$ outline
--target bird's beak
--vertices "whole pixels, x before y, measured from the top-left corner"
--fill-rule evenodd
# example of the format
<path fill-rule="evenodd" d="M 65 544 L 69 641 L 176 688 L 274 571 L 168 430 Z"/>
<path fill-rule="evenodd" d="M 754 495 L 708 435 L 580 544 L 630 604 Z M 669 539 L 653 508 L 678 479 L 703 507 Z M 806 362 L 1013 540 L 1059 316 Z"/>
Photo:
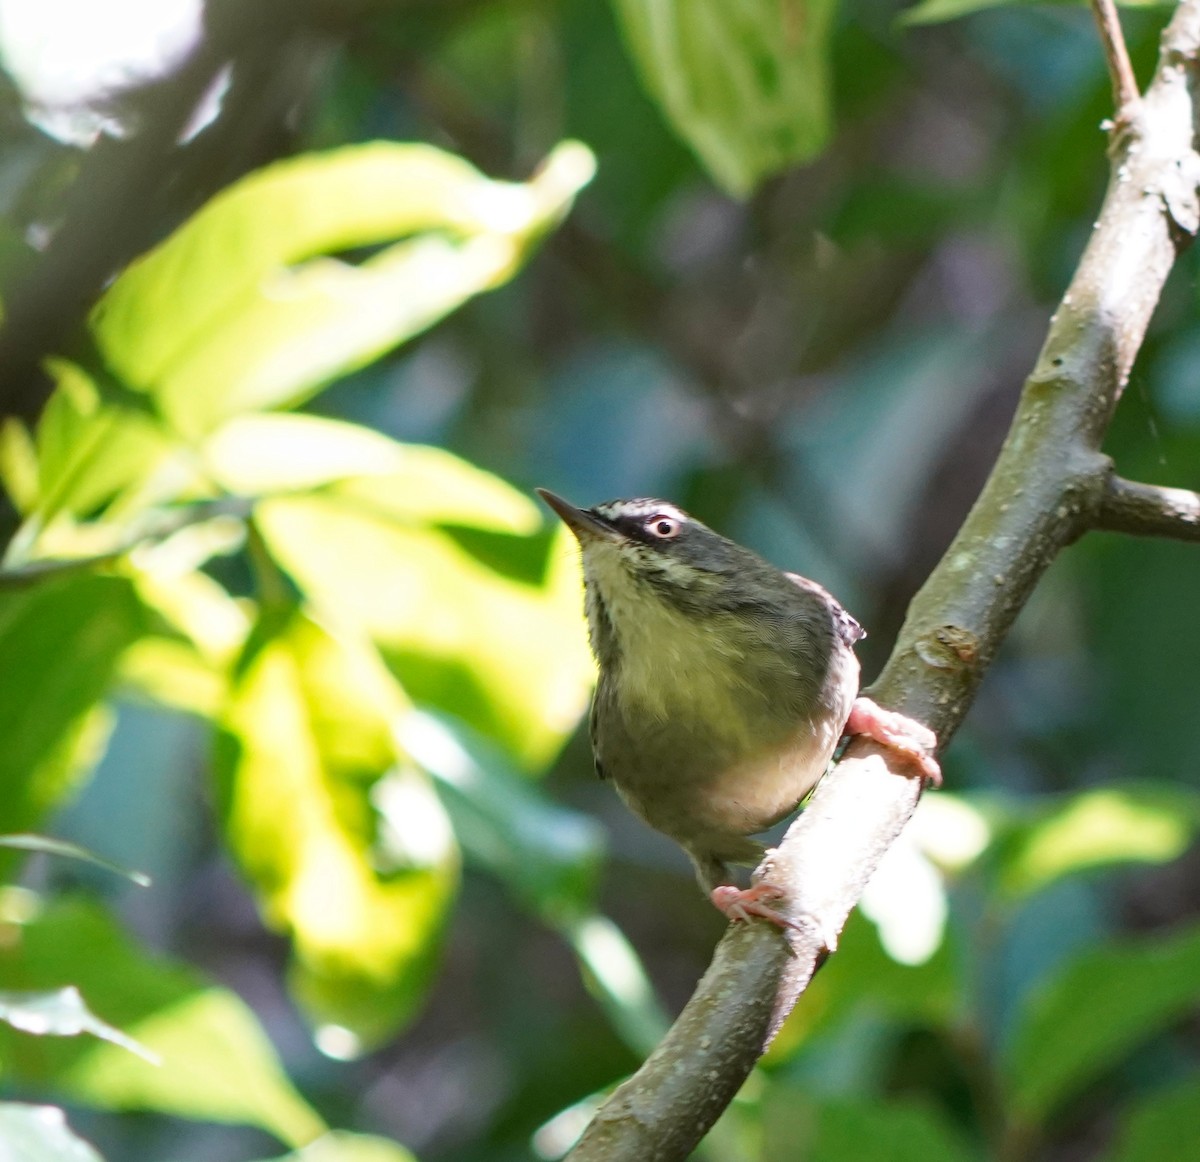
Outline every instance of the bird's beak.
<path fill-rule="evenodd" d="M 587 510 L 578 508 L 554 493 L 542 488 L 534 489 L 544 501 L 563 521 L 581 542 L 591 539 L 619 540 L 620 536 L 614 528 Z"/>

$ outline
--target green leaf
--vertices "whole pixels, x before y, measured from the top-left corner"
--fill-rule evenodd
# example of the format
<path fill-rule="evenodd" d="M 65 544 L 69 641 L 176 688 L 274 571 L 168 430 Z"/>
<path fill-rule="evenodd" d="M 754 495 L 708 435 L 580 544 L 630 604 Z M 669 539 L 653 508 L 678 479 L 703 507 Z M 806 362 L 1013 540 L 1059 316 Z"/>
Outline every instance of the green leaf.
<path fill-rule="evenodd" d="M 134 580 L 140 598 L 159 618 L 158 632 L 147 634 L 126 651 L 121 664 L 121 681 L 133 691 L 158 704 L 209 718 L 217 717 L 228 693 L 229 673 L 246 640 L 251 625 L 244 609 L 219 583 L 197 569 L 179 569 L 179 556 L 170 543 L 140 554 Z M 203 563 L 188 555 L 183 565 Z"/>
<path fill-rule="evenodd" d="M 6 1162 L 102 1162 L 101 1156 L 86 1142 L 74 1135 L 67 1125 L 63 1111 L 55 1107 L 5 1102 L 0 1104 L 0 1157 Z"/>
<path fill-rule="evenodd" d="M 768 1061 L 785 1060 L 814 1038 L 842 1026 L 865 1009 L 907 1026 L 948 1027 L 959 1018 L 966 1004 L 962 958 L 949 935 L 927 961 L 916 965 L 899 963 L 886 953 L 875 925 L 856 912 L 852 913 L 840 938 L 834 970 L 816 975 L 806 992 L 805 1003 L 794 1008 L 769 1051 Z"/>
<path fill-rule="evenodd" d="M 1020 898 L 1038 892 L 1064 876 L 1093 868 L 1133 862 L 1166 863 L 1182 855 L 1200 829 L 1200 796 L 1181 787 L 1127 786 L 1074 794 L 1030 824 L 1015 826 L 999 845 L 998 887 L 1009 898 Z"/>
<path fill-rule="evenodd" d="M 902 13 L 899 20 L 902 25 L 924 25 L 944 22 L 996 7 L 1010 7 L 1030 4 L 1035 0 L 923 0 Z M 1118 0 L 1120 7 L 1140 8 L 1171 7 L 1171 0 Z"/>
<path fill-rule="evenodd" d="M 717 183 L 736 197 L 748 196 L 762 179 L 792 165 L 809 160 L 823 149 L 831 132 L 830 37 L 837 0 L 688 0 L 614 0 L 625 37 L 644 83 L 676 132 L 689 144 Z"/>
<path fill-rule="evenodd" d="M 37 454 L 31 434 L 22 421 L 10 416 L 0 422 L 0 480 L 17 511 L 23 514 L 30 512 L 36 505 L 39 493 Z"/>
<path fill-rule="evenodd" d="M 913 26 L 939 23 L 957 19 L 976 12 L 1002 6 L 1011 6 L 1014 0 L 921 0 L 921 2 L 903 11 L 899 18 L 899 24 Z"/>
<path fill-rule="evenodd" d="M 82 367 L 64 360 L 54 360 L 49 364 L 57 383 L 36 428 L 37 475 L 37 500 L 32 511 L 38 526 L 44 526 L 61 513 L 85 516 L 146 479 L 174 449 L 174 445 L 147 412 L 134 410 L 102 395 L 96 380 Z"/>
<path fill-rule="evenodd" d="M 126 654 L 121 669 L 121 679 L 127 695 L 141 698 L 159 706 L 211 719 L 219 714 L 228 692 L 227 677 L 202 657 L 191 643 L 164 636 L 150 635 L 134 644 Z"/>
<path fill-rule="evenodd" d="M 0 1018 L 17 1030 L 35 1035 L 72 1036 L 88 1033 L 125 1049 L 154 1064 L 158 1064 L 157 1058 L 138 1043 L 96 1016 L 88 1009 L 76 987 L 69 987 L 41 992 L 0 992 Z"/>
<path fill-rule="evenodd" d="M 1200 1077 L 1194 1076 L 1163 1090 L 1157 1091 L 1142 1099 L 1123 1114 L 1109 1162 L 1157 1162 L 1178 1156 L 1180 1143 L 1200 1141 Z"/>
<path fill-rule="evenodd" d="M 585 815 L 556 804 L 510 766 L 500 754 L 456 724 L 418 711 L 406 715 L 400 727 L 400 741 L 410 755 L 433 777 L 468 862 L 495 875 L 544 921 L 561 924 L 591 913 L 603 843 L 600 826 Z"/>
<path fill-rule="evenodd" d="M 302 1149 L 279 1158 L 269 1160 L 269 1162 L 415 1162 L 414 1156 L 400 1145 L 390 1140 L 370 1135 L 357 1134 L 341 1131 L 333 1131 Z"/>
<path fill-rule="evenodd" d="M 100 756 L 106 734 L 106 718 L 94 707 L 107 691 L 122 653 L 144 630 L 144 612 L 129 581 L 118 577 L 76 574 L 17 591 L 0 591 L 0 652 L 7 674 L 21 678 L 7 682 L 0 706 L 0 832 L 26 831 L 69 793 Z"/>
<path fill-rule="evenodd" d="M 7 988 L 63 989 L 75 985 L 91 1011 L 153 1054 L 162 1064 L 151 1064 L 112 1044 L 39 1037 L 12 1031 L 0 1031 L 0 1056 L 6 1074 L 28 1084 L 53 1086 L 80 1102 L 115 1109 L 150 1109 L 186 1117 L 257 1125 L 291 1145 L 303 1144 L 323 1132 L 325 1126 L 290 1085 L 267 1038 L 249 1009 L 230 991 L 208 986 L 194 970 L 152 958 L 130 941 L 98 904 L 76 898 L 58 901 L 42 911 L 4 925 L 5 954 L 0 960 L 0 984 Z"/>
<path fill-rule="evenodd" d="M 1169 938 L 1131 943 L 1090 953 L 1071 962 L 1028 1001 L 1003 1064 L 1012 1116 L 1023 1122 L 1037 1124 L 1116 1064 L 1141 1043 L 1186 1015 L 1200 998 L 1200 927 Z"/>
<path fill-rule="evenodd" d="M 896 1101 L 842 1100 L 815 1101 L 810 1094 L 785 1081 L 771 1084 L 764 1102 L 764 1158 L 802 1158 L 816 1162 L 956 1162 L 970 1162 L 974 1155 L 948 1120 L 936 1110 L 917 1103 Z"/>
<path fill-rule="evenodd" d="M 235 994 L 222 988 L 196 989 L 128 1026 L 139 1042 L 159 1058 L 163 1065 L 149 1065 L 106 1044 L 85 1055 L 60 1078 L 63 1089 L 82 1101 L 118 1110 L 149 1109 L 195 1119 L 255 1124 L 289 1144 L 304 1143 L 325 1130 L 320 1117 L 293 1088 L 255 1015 Z"/>
<path fill-rule="evenodd" d="M 623 1040 L 639 1055 L 649 1055 L 670 1025 L 635 949 L 612 921 L 594 911 L 596 884 L 603 847 L 601 828 L 590 818 L 551 801 L 498 754 L 460 724 L 414 710 L 401 723 L 400 738 L 408 753 L 433 776 L 469 865 L 485 869 L 502 881 L 525 906 L 560 932 L 576 953 L 587 985 Z"/>
<path fill-rule="evenodd" d="M 92 319 L 96 340 L 108 364 L 128 385 L 150 392 L 176 431 L 196 437 L 238 413 L 296 404 L 339 375 L 362 366 L 432 324 L 468 298 L 509 280 L 539 236 L 556 224 L 594 170 L 592 155 L 577 142 L 560 145 L 528 184 L 491 182 L 462 160 L 428 146 L 379 142 L 290 159 L 250 175 L 223 191 L 164 243 L 124 271 L 100 303 Z M 383 249 L 356 264 L 330 256 L 383 243 Z"/>
<path fill-rule="evenodd" d="M 266 414 L 237 417 L 223 424 L 204 444 L 203 451 L 210 476 L 229 492 L 246 496 L 310 490 L 349 477 L 390 474 L 400 472 L 406 455 L 403 446 L 381 434 L 355 424 L 315 416 L 295 414 Z"/>
<path fill-rule="evenodd" d="M 408 706 L 370 648 L 348 637 L 336 638 L 299 612 L 265 619 L 249 644 L 220 723 L 223 734 L 218 754 L 225 828 L 232 851 L 254 887 L 268 923 L 292 936 L 294 955 L 290 986 L 318 1028 L 318 1042 L 330 1053 L 347 1056 L 383 1040 L 414 1013 L 427 988 L 457 880 L 457 854 L 449 824 L 426 777 L 397 752 L 392 729 Z"/>
<path fill-rule="evenodd" d="M 538 768 L 555 754 L 585 708 L 594 670 L 586 644 L 577 553 L 565 529 L 546 537 L 532 502 L 496 479 L 444 453 L 412 448 L 409 470 L 399 475 L 344 482 L 317 496 L 271 499 L 259 507 L 259 525 L 272 554 L 318 607 L 333 610 L 372 637 L 413 701 L 449 712 L 504 747 L 525 767 Z M 485 546 L 471 540 L 471 531 L 495 533 Z M 507 551 L 506 566 L 496 567 Z"/>
<path fill-rule="evenodd" d="M 143 873 L 129 869 L 106 859 L 76 844 L 51 837 L 27 834 L 0 835 L 0 847 L 53 855 L 89 863 L 128 879 L 140 886 L 150 886 L 151 879 Z"/>
<path fill-rule="evenodd" d="M 369 429 L 313 416 L 272 415 L 240 418 L 221 428 L 207 444 L 211 469 L 226 488 L 268 495 L 299 490 L 297 483 L 306 476 L 302 487 L 330 484 L 327 494 L 403 525 L 465 527 L 522 537 L 535 535 L 543 525 L 540 511 L 531 499 L 497 477 L 440 448 L 399 443 Z"/>
<path fill-rule="evenodd" d="M 594 914 L 566 922 L 559 921 L 559 929 L 571 945 L 579 961 L 586 986 L 608 1017 L 615 1031 L 635 1054 L 645 1057 L 651 1054 L 670 1028 L 670 1018 L 657 996 L 645 967 L 632 944 L 618 926 L 606 916 Z"/>

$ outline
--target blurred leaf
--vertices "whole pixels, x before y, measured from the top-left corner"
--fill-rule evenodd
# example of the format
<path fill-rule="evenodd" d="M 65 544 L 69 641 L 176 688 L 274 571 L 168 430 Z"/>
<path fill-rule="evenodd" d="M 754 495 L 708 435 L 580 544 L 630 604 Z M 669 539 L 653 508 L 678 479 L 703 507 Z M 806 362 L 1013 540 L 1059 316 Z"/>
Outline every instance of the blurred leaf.
<path fill-rule="evenodd" d="M 204 444 L 204 453 L 210 474 L 225 490 L 250 496 L 311 489 L 348 477 L 384 475 L 398 471 L 404 458 L 403 446 L 381 434 L 355 424 L 315 416 L 291 414 L 267 414 L 236 417 L 222 425 Z"/>
<path fill-rule="evenodd" d="M 0 1157 L 5 1162 L 102 1162 L 101 1156 L 86 1142 L 75 1135 L 68 1127 L 63 1110 L 50 1106 L 38 1106 L 5 1102 L 0 1104 Z"/>
<path fill-rule="evenodd" d="M 401 443 L 359 425 L 303 414 L 268 414 L 238 417 L 222 425 L 203 445 L 210 473 L 222 487 L 232 492 L 258 495 L 304 492 L 330 485 L 329 494 L 357 502 L 362 507 L 402 523 L 437 524 L 467 543 L 481 544 L 478 552 L 489 557 L 489 563 L 505 563 L 510 555 L 495 545 L 515 537 L 522 548 L 532 544 L 534 555 L 546 556 L 546 538 L 531 537 L 543 527 L 540 512 L 530 499 L 496 477 L 439 448 Z"/>
<path fill-rule="evenodd" d="M 30 432 L 20 420 L 10 416 L 0 422 L 0 480 L 18 512 L 26 515 L 36 504 L 39 491 L 37 453 Z"/>
<path fill-rule="evenodd" d="M 948 792 L 934 797 L 923 797 L 910 824 L 905 830 L 919 850 L 938 867 L 950 873 L 960 872 L 974 863 L 993 840 L 993 822 L 990 816 L 994 813 L 986 802 L 981 804 L 971 798 Z"/>
<path fill-rule="evenodd" d="M 898 18 L 900 25 L 920 25 L 940 23 L 956 19 L 976 12 L 1021 2 L 1026 0 L 921 0 L 921 2 L 903 11 Z"/>
<path fill-rule="evenodd" d="M 1131 862 L 1166 863 L 1182 855 L 1200 829 L 1200 795 L 1181 787 L 1141 785 L 1084 792 L 1070 796 L 1032 823 L 1013 827 L 997 847 L 998 886 L 1007 896 L 1019 898 L 1040 891 L 1062 877 L 1091 868 Z"/>
<path fill-rule="evenodd" d="M 961 1013 L 966 1003 L 963 963 L 949 935 L 929 960 L 917 965 L 899 963 L 886 954 L 875 926 L 857 912 L 850 915 L 829 970 L 816 975 L 805 993 L 805 1003 L 794 1008 L 768 1053 L 768 1062 L 786 1060 L 811 1039 L 842 1026 L 864 1009 L 905 1025 L 921 1024 L 936 1028 L 950 1026 Z"/>
<path fill-rule="evenodd" d="M 433 323 L 466 299 L 510 279 L 533 243 L 562 216 L 595 167 L 590 152 L 576 143 L 561 144 L 526 185 L 488 181 L 464 161 L 428 146 L 375 143 L 281 161 L 224 190 L 163 244 L 128 268 L 105 295 L 92 318 L 97 341 L 110 366 L 131 386 L 151 392 L 175 429 L 196 436 L 240 412 L 290 405 L 308 397 L 332 378 L 362 366 Z M 324 255 L 388 244 L 357 265 Z"/>
<path fill-rule="evenodd" d="M 403 719 L 399 739 L 412 758 L 431 774 L 468 862 L 493 874 L 542 919 L 554 923 L 574 920 L 592 911 L 603 842 L 601 829 L 591 818 L 553 802 L 509 765 L 502 755 L 456 723 L 414 711 Z"/>
<path fill-rule="evenodd" d="M 193 566 L 202 563 L 191 556 L 180 562 L 171 542 L 135 556 L 134 582 L 141 600 L 162 622 L 127 650 L 121 661 L 121 680 L 152 702 L 209 718 L 216 717 L 228 693 L 229 672 L 250 630 L 246 609 L 217 582 Z"/>
<path fill-rule="evenodd" d="M 457 857 L 452 833 L 433 790 L 417 769 L 403 766 L 391 732 L 406 707 L 402 695 L 368 646 L 332 636 L 300 612 L 271 613 L 258 627 L 241 662 L 221 724 L 223 733 L 218 754 L 226 833 L 233 852 L 255 889 L 268 922 L 291 935 L 295 955 L 291 973 L 292 990 L 315 1022 L 323 1049 L 346 1055 L 383 1040 L 411 1016 L 422 999 L 435 964 L 442 931 L 457 882 Z"/>
<path fill-rule="evenodd" d="M 555 1160 L 564 1158 L 577 1143 L 604 1103 L 612 1094 L 613 1086 L 609 1085 L 582 1098 L 559 1110 L 536 1129 L 531 1136 L 530 1143 L 538 1159 Z M 703 1159 L 708 1155 L 707 1145 L 711 1142 L 711 1133 L 693 1157 Z"/>
<path fill-rule="evenodd" d="M 559 530 L 553 528 L 527 536 L 441 523 L 439 530 L 472 557 L 501 576 L 527 584 L 540 585 L 544 583 L 558 549 Z"/>
<path fill-rule="evenodd" d="M 944 22 L 996 7 L 1013 7 L 1031 4 L 1034 0 L 921 0 L 921 2 L 904 11 L 899 18 L 901 25 L 924 25 Z M 1171 7 L 1171 0 L 1117 0 L 1120 7 L 1137 8 Z M 1055 0 L 1061 3 L 1065 0 Z"/>
<path fill-rule="evenodd" d="M 255 1124 L 288 1144 L 300 1144 L 325 1130 L 321 1119 L 292 1086 L 254 1013 L 232 992 L 221 988 L 195 989 L 129 1026 L 141 1044 L 156 1054 L 162 1064 L 149 1065 L 105 1045 L 80 1058 L 60 1079 L 63 1088 L 81 1101 L 118 1110 L 154 1110 L 194 1119 Z"/>
<path fill-rule="evenodd" d="M 125 693 L 132 697 L 137 696 L 164 707 L 210 719 L 217 717 L 228 693 L 228 684 L 225 676 L 203 657 L 191 642 L 158 635 L 149 635 L 133 645 L 122 660 L 121 677 Z"/>
<path fill-rule="evenodd" d="M 541 513 L 530 497 L 518 491 L 503 480 L 440 448 L 401 444 L 403 458 L 397 471 L 385 477 L 363 477 L 341 481 L 329 490 L 329 494 L 402 525 L 422 526 L 433 525 L 454 529 L 460 536 L 466 529 L 516 537 L 537 537 L 544 527 Z"/>
<path fill-rule="evenodd" d="M 98 1018 L 87 1007 L 77 988 L 68 986 L 63 988 L 42 992 L 0 992 L 0 1018 L 16 1029 L 33 1035 L 74 1036 L 87 1033 L 125 1049 L 154 1064 L 158 1064 L 157 1058 L 143 1047 L 117 1029 Z"/>
<path fill-rule="evenodd" d="M 689 144 L 718 184 L 734 196 L 748 196 L 762 179 L 792 165 L 809 160 L 824 148 L 830 132 L 829 41 L 837 0 L 744 0 L 736 5 L 717 0 L 613 0 L 629 47 L 647 88 L 677 133 Z"/>
<path fill-rule="evenodd" d="M 53 855 L 89 863 L 124 877 L 141 886 L 150 886 L 151 880 L 143 873 L 129 869 L 104 858 L 74 843 L 40 835 L 22 834 L 0 835 L 0 847 Z"/>
<path fill-rule="evenodd" d="M 122 652 L 144 632 L 144 613 L 129 581 L 118 577 L 77 574 L 47 581 L 24 590 L 0 591 L 0 653 L 10 679 L 0 704 L 0 831 L 15 832 L 32 828 L 49 808 L 60 802 L 99 758 L 107 724 L 95 704 L 107 691 Z"/>
<path fill-rule="evenodd" d="M 892 960 L 909 965 L 925 964 L 943 944 L 949 911 L 944 875 L 923 849 L 918 837 L 918 827 L 905 830 L 885 853 L 867 885 L 860 900 L 860 909 L 876 926 L 882 946 Z M 968 809 L 959 801 L 951 816 L 966 817 Z"/>
<path fill-rule="evenodd" d="M 966 1162 L 975 1156 L 952 1125 L 936 1110 L 919 1104 L 876 1100 L 818 1100 L 792 1084 L 776 1081 L 769 1086 L 764 1102 L 764 1142 L 762 1156 L 768 1159 L 801 1158 L 809 1162 Z"/>
<path fill-rule="evenodd" d="M 37 500 L 33 513 L 41 526 L 63 512 L 85 516 L 114 498 L 117 494 L 145 479 L 173 449 L 173 445 L 148 413 L 132 409 L 112 399 L 104 399 L 97 383 L 84 368 L 64 360 L 53 360 L 50 365 L 57 383 L 37 426 L 36 441 L 38 475 Z"/>
<path fill-rule="evenodd" d="M 1024 1122 L 1040 1124 L 1056 1109 L 1124 1058 L 1132 1049 L 1185 1016 L 1200 998 L 1200 928 L 1164 939 L 1145 940 L 1089 953 L 1071 962 L 1029 1000 L 1003 1062 L 1012 1116 Z"/>
<path fill-rule="evenodd" d="M 1152 1093 L 1139 1101 L 1123 1114 L 1112 1152 L 1107 1156 L 1108 1162 L 1158 1162 L 1178 1156 L 1181 1143 L 1200 1141 L 1200 1079 L 1194 1076 L 1182 1082 Z"/>
<path fill-rule="evenodd" d="M 500 552 L 494 537 L 487 551 L 463 544 L 462 527 L 501 532 L 514 540 L 513 561 L 520 562 L 523 537 L 545 546 L 532 503 L 498 480 L 444 453 L 414 448 L 410 471 L 402 475 L 349 481 L 317 496 L 272 499 L 259 506 L 259 525 L 273 555 L 315 603 L 353 621 L 374 639 L 413 700 L 449 712 L 504 746 L 524 765 L 536 769 L 555 754 L 585 708 L 594 670 L 587 650 L 577 558 L 569 534 L 560 529 L 541 570 L 515 565 L 501 573 L 480 557 Z M 429 521 L 456 525 L 451 533 Z"/>
<path fill-rule="evenodd" d="M 141 601 L 159 616 L 169 629 L 190 642 L 207 661 L 221 667 L 231 664 L 243 646 L 250 629 L 250 619 L 243 605 L 221 585 L 197 568 L 209 557 L 186 555 L 182 560 L 170 550 L 178 544 L 179 537 L 171 542 L 135 556 L 133 578 Z"/>
<path fill-rule="evenodd" d="M 564 935 L 574 950 L 583 970 L 586 985 L 606 1013 L 616 1032 L 636 1055 L 649 1056 L 669 1030 L 670 1019 L 655 993 L 645 967 L 633 946 L 617 925 L 605 915 L 593 914 L 560 926 Z"/>
<path fill-rule="evenodd" d="M 539 918 L 558 929 L 577 955 L 588 988 L 609 1017 L 616 1031 L 637 1055 L 649 1055 L 670 1025 L 635 949 L 612 921 L 594 912 L 594 900 L 603 840 L 599 826 L 588 817 L 553 802 L 506 763 L 502 756 L 459 724 L 417 711 L 404 718 L 399 738 L 406 749 L 433 777 L 468 863 L 485 869 L 502 881 Z"/>
<path fill-rule="evenodd" d="M 83 1103 L 116 1109 L 151 1109 L 186 1117 L 258 1125 L 291 1145 L 306 1142 L 323 1131 L 323 1124 L 289 1084 L 271 1046 L 250 1010 L 231 991 L 207 986 L 194 970 L 152 958 L 128 939 L 98 904 L 78 898 L 58 901 L 24 921 L 5 924 L 0 985 L 62 990 L 74 984 L 92 1009 L 162 1061 L 154 1066 L 112 1044 L 40 1038 L 10 1031 L 0 1034 L 0 1056 L 6 1074 L 27 1084 L 52 1085 Z"/>
<path fill-rule="evenodd" d="M 414 1155 L 394 1141 L 370 1135 L 357 1134 L 341 1131 L 333 1131 L 302 1149 L 267 1162 L 415 1162 Z"/>

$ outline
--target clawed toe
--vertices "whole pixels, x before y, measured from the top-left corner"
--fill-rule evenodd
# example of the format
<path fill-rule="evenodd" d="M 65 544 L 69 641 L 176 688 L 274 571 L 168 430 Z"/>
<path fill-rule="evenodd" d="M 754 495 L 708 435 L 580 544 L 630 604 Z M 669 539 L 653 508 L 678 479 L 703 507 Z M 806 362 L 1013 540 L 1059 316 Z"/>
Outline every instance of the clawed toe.
<path fill-rule="evenodd" d="M 785 894 L 781 888 L 768 882 L 760 882 L 747 889 L 742 889 L 732 886 L 719 886 L 710 893 L 714 905 L 728 917 L 731 922 L 746 922 L 755 917 L 764 919 L 783 929 L 789 929 L 802 934 L 816 930 L 823 946 L 827 952 L 836 951 L 838 933 L 823 926 L 815 917 L 804 915 L 797 921 L 768 906 L 764 901 L 781 900 Z"/>
<path fill-rule="evenodd" d="M 937 735 L 927 726 L 905 715 L 882 708 L 868 698 L 860 697 L 855 702 L 845 728 L 846 733 L 866 736 L 902 756 L 934 787 L 941 787 L 943 780 L 940 766 L 935 758 Z"/>

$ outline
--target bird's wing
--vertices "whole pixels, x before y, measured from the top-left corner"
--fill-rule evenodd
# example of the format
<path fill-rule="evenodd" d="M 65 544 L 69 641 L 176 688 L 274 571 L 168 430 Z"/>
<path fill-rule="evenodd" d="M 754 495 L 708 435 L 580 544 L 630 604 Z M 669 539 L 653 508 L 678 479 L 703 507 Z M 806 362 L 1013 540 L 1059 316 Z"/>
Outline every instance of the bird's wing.
<path fill-rule="evenodd" d="M 592 749 L 596 774 L 601 780 L 606 777 L 601 761 L 599 751 L 598 728 L 598 705 L 602 696 L 602 686 L 597 686 L 592 702 L 589 718 L 589 736 Z"/>
<path fill-rule="evenodd" d="M 866 637 L 866 631 L 856 619 L 846 611 L 830 593 L 817 583 L 798 574 L 788 572 L 786 576 L 800 589 L 820 598 L 830 610 L 838 636 L 847 647 L 851 647 L 858 641 Z"/>

